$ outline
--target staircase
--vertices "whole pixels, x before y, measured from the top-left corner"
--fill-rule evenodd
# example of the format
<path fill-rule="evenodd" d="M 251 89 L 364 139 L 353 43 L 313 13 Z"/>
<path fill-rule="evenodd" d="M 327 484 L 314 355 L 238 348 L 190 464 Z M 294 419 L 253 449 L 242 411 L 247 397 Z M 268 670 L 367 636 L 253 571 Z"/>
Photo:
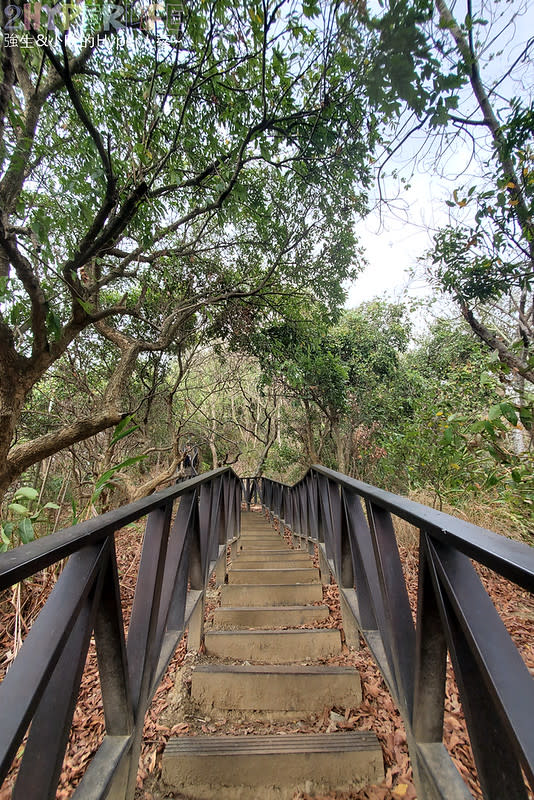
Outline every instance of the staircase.
<path fill-rule="evenodd" d="M 341 630 L 313 626 L 329 617 L 329 608 L 322 604 L 322 587 L 319 572 L 308 553 L 290 548 L 258 512 L 242 513 L 242 534 L 228 570 L 228 583 L 220 587 L 220 606 L 213 612 L 214 628 L 205 632 L 206 663 L 199 663 L 192 672 L 191 699 L 201 713 L 255 715 L 268 719 L 300 720 L 331 707 L 354 708 L 361 700 L 360 678 L 354 667 L 332 666 L 323 662 L 341 653 Z M 354 789 L 383 780 L 383 756 L 375 735 L 368 732 L 340 732 L 316 734 L 222 735 L 179 736 L 169 740 L 163 756 L 162 780 L 170 791 L 194 800 L 217 798 L 224 800 L 291 800 L 296 791 L 317 792 Z"/>

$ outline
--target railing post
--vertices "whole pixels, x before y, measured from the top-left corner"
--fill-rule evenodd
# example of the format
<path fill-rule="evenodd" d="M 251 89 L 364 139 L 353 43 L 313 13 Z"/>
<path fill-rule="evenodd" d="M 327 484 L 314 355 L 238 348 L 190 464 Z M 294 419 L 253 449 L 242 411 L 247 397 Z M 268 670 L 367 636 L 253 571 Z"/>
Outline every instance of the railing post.
<path fill-rule="evenodd" d="M 106 733 L 111 736 L 128 735 L 132 732 L 134 725 L 126 652 L 126 645 L 121 608 L 120 593 L 114 538 L 110 537 L 110 554 L 103 581 L 101 600 L 96 615 L 94 630 L 95 641 L 103 703 Z"/>
<path fill-rule="evenodd" d="M 378 592 L 379 586 L 370 533 L 367 521 L 364 515 L 360 498 L 353 492 L 343 489 L 343 499 L 345 522 L 351 543 L 352 563 L 356 592 L 358 600 L 359 622 L 362 631 L 377 630 L 378 626 L 375 614 L 374 599 L 374 592 Z"/>
<path fill-rule="evenodd" d="M 54 800 L 56 792 L 84 666 L 102 587 L 104 570 L 109 554 L 109 546 L 107 542 L 102 546 L 91 546 L 75 554 L 64 572 L 64 584 L 68 584 L 70 578 L 66 574 L 68 567 L 72 567 L 70 572 L 81 575 L 85 573 L 91 584 L 73 621 L 72 628 L 54 665 L 34 714 L 12 797 L 21 800 L 36 796 L 37 786 L 42 800 Z M 80 586 L 73 586 L 73 594 L 80 591 Z M 93 568 L 96 564 L 100 565 L 98 571 Z"/>
<path fill-rule="evenodd" d="M 158 624 L 158 634 L 160 647 L 166 632 L 178 632 L 183 630 L 187 595 L 188 576 L 192 574 L 192 583 L 196 588 L 201 582 L 201 570 L 199 538 L 198 491 L 191 491 L 181 497 L 177 513 L 170 533 L 163 582 L 160 613 Z"/>
<path fill-rule="evenodd" d="M 452 663 L 469 732 L 470 741 L 484 798 L 510 797 L 519 800 L 527 800 L 528 795 L 522 773 L 522 765 L 531 782 L 534 778 L 534 770 L 527 760 L 534 754 L 534 739 L 531 713 L 525 713 L 526 706 L 532 707 L 534 692 L 532 677 L 499 616 L 468 556 L 442 542 L 428 542 L 427 555 L 431 558 L 435 568 L 432 574 L 437 580 L 435 587 Z M 515 717 L 515 726 L 508 724 L 507 712 Z M 509 674 L 514 674 L 514 680 L 510 682 Z"/>
<path fill-rule="evenodd" d="M 296 547 L 299 541 L 300 529 L 300 497 L 299 488 L 298 484 L 293 487 L 294 513 L 294 524 L 292 530 L 292 544 Z"/>
<path fill-rule="evenodd" d="M 316 482 L 314 473 L 310 471 L 307 477 L 307 489 L 306 493 L 307 501 L 309 528 L 308 537 L 308 551 L 312 556 L 314 552 L 314 543 L 317 542 L 318 537 L 317 520 L 317 505 Z"/>
<path fill-rule="evenodd" d="M 341 569 L 341 499 L 339 486 L 333 480 L 328 480 L 328 490 L 330 510 L 330 521 L 331 547 L 332 555 L 328 557 L 333 559 L 336 581 L 340 582 Z"/>
<path fill-rule="evenodd" d="M 127 649 L 133 705 L 135 709 L 143 705 L 144 697 L 150 684 L 151 672 L 155 666 L 152 648 L 155 638 L 160 601 L 172 510 L 172 503 L 167 503 L 162 507 L 153 511 L 148 515 L 139 571 L 128 634 Z"/>
<path fill-rule="evenodd" d="M 366 501 L 368 521 L 371 532 L 376 564 L 385 613 L 385 621 L 384 639 L 390 643 L 389 647 L 390 667 L 395 684 L 398 702 L 403 704 L 403 715 L 410 720 L 413 706 L 415 650 L 415 630 L 396 538 L 390 513 L 371 501 Z"/>
<path fill-rule="evenodd" d="M 242 489 L 240 481 L 236 479 L 235 484 L 235 510 L 236 514 L 235 519 L 235 526 L 233 534 L 235 538 L 239 538 L 241 529 L 241 507 Z"/>
<path fill-rule="evenodd" d="M 431 574 L 434 568 L 428 556 L 428 545 L 425 534 L 421 531 L 420 536 L 419 559 L 418 592 L 414 702 L 412 720 L 415 739 L 420 742 L 441 742 L 443 734 L 444 707 L 446 674 L 447 646 Z"/>
<path fill-rule="evenodd" d="M 292 487 L 287 487 L 287 499 L 286 522 L 286 526 L 292 533 L 294 526 L 294 491 Z"/>
<path fill-rule="evenodd" d="M 127 650 L 132 700 L 136 718 L 144 716 L 149 691 L 157 660 L 157 654 L 154 650 L 163 578 L 172 511 L 172 502 L 167 502 L 164 506 L 152 511 L 147 518 L 141 561 L 128 633 Z M 135 789 L 142 735 L 142 726 L 137 726 L 130 754 L 130 765 L 126 798 L 132 797 Z"/>
<path fill-rule="evenodd" d="M 350 523 L 347 517 L 344 489 L 341 490 L 340 527 L 339 535 L 341 552 L 340 571 L 338 579 L 342 620 L 346 643 L 355 649 L 359 649 L 360 644 L 359 629 L 347 599 L 348 594 L 354 592 L 354 570 L 353 565 L 354 559 Z"/>
<path fill-rule="evenodd" d="M 217 561 L 215 571 L 215 577 L 216 587 L 224 584 L 226 580 L 227 558 L 227 544 L 228 526 L 230 509 L 228 507 L 228 480 L 229 476 L 225 475 L 221 477 L 221 484 L 219 494 L 219 499 L 218 512 L 219 520 L 217 525 L 218 535 L 218 546 Z"/>
<path fill-rule="evenodd" d="M 240 500 L 241 496 L 241 482 L 232 477 L 229 487 L 229 493 L 232 510 L 232 512 L 229 523 L 228 537 L 232 542 L 230 551 L 232 559 L 237 548 L 237 541 L 239 533 L 239 526 L 241 506 Z"/>
<path fill-rule="evenodd" d="M 335 571 L 333 560 L 333 540 L 332 519 L 330 505 L 329 488 L 327 479 L 320 475 L 318 482 L 318 489 L 320 521 L 319 532 L 319 560 L 322 584 L 327 586 L 330 582 L 330 574 Z"/>

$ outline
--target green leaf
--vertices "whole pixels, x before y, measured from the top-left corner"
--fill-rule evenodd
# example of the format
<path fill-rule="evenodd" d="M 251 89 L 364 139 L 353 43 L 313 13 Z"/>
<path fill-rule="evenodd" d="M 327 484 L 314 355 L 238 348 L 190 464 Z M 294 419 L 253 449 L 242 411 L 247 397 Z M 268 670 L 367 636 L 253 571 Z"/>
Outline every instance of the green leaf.
<path fill-rule="evenodd" d="M 512 469 L 511 474 L 512 478 L 515 483 L 520 483 L 521 481 L 521 476 L 522 478 L 520 471 L 516 469 Z"/>
<path fill-rule="evenodd" d="M 12 503 L 8 505 L 8 509 L 12 510 L 14 513 L 23 516 L 27 516 L 29 512 L 27 508 L 24 506 L 18 503 Z"/>
<path fill-rule="evenodd" d="M 483 420 L 477 420 L 476 422 L 472 424 L 471 429 L 472 433 L 481 433 L 485 428 L 485 421 Z"/>
<path fill-rule="evenodd" d="M 24 486 L 18 489 L 15 493 L 15 499 L 23 497 L 29 500 L 34 500 L 38 498 L 38 491 L 32 487 Z"/>
<path fill-rule="evenodd" d="M 11 523 L 6 523 L 8 524 L 0 525 L 0 540 L 7 546 L 9 546 L 11 542 L 11 538 L 13 526 Z"/>
<path fill-rule="evenodd" d="M 501 404 L 496 404 L 489 409 L 488 415 L 488 419 L 491 421 L 496 420 L 500 418 L 502 414 Z"/>
<path fill-rule="evenodd" d="M 84 301 L 80 298 L 76 298 L 76 299 L 79 304 L 87 314 L 92 314 L 94 310 L 94 308 L 92 304 L 86 301 Z"/>
<path fill-rule="evenodd" d="M 504 402 L 500 404 L 501 411 L 503 415 L 511 425 L 517 426 L 518 418 L 517 412 L 512 403 Z"/>
<path fill-rule="evenodd" d="M 55 341 L 58 341 L 61 335 L 61 321 L 59 317 L 53 309 L 49 308 L 47 313 L 46 320 L 46 324 L 48 333 L 53 337 Z"/>
<path fill-rule="evenodd" d="M 484 428 L 487 434 L 493 439 L 495 439 L 496 434 L 495 433 L 495 426 L 488 420 L 484 420 Z"/>
<path fill-rule="evenodd" d="M 52 502 L 48 502 L 43 506 L 43 510 L 46 509 L 53 509 L 57 510 L 61 507 L 57 504 Z"/>
<path fill-rule="evenodd" d="M 18 532 L 22 542 L 25 544 L 33 540 L 34 538 L 34 531 L 32 523 L 29 519 L 22 519 L 18 524 Z"/>
<path fill-rule="evenodd" d="M 313 2 L 304 2 L 302 6 L 302 11 L 305 17 L 309 18 L 313 18 L 319 14 L 319 9 L 316 3 L 312 1 Z"/>
<path fill-rule="evenodd" d="M 126 460 L 108 470 L 100 476 L 96 482 L 92 497 L 92 500 L 95 500 L 103 490 L 110 479 L 115 473 L 146 458 L 146 455 L 141 455 L 126 459 Z"/>
<path fill-rule="evenodd" d="M 519 411 L 521 421 L 525 428 L 530 429 L 533 423 L 533 416 L 532 409 L 528 407 L 521 407 Z"/>
<path fill-rule="evenodd" d="M 486 481 L 486 486 L 490 488 L 496 485 L 500 482 L 500 479 L 498 475 L 494 472 L 488 476 L 488 477 Z"/>
<path fill-rule="evenodd" d="M 131 427 L 127 428 L 132 420 L 132 415 L 129 415 L 123 419 L 116 427 L 110 442 L 110 446 L 114 445 L 123 438 L 129 435 L 140 427 L 137 423 Z"/>
<path fill-rule="evenodd" d="M 452 443 L 453 437 L 453 430 L 451 427 L 447 427 L 444 431 L 443 436 L 443 440 L 445 444 L 449 445 Z"/>

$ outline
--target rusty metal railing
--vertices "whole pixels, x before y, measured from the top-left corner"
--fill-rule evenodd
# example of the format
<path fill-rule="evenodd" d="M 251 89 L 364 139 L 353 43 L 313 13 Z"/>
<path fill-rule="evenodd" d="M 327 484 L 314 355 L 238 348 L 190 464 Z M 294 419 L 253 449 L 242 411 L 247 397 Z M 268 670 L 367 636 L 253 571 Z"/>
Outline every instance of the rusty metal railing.
<path fill-rule="evenodd" d="M 443 730 L 447 653 L 452 661 L 483 795 L 488 800 L 528 800 L 527 784 L 534 789 L 534 681 L 481 582 L 472 561 L 478 562 L 530 592 L 534 591 L 534 549 L 448 515 L 319 466 L 313 466 L 294 487 L 262 478 L 262 505 L 308 544 L 317 543 L 322 567 L 331 571 L 339 585 L 344 622 L 350 617 L 369 646 L 405 724 L 418 795 L 423 800 L 465 800 L 472 796 L 443 745 Z M 417 617 L 414 625 L 391 515 L 410 522 L 420 531 Z"/>
<path fill-rule="evenodd" d="M 91 637 L 94 634 L 105 720 L 105 737 L 73 795 L 78 800 L 107 798 L 130 800 L 134 796 L 145 713 L 186 627 L 198 647 L 202 629 L 204 591 L 214 568 L 220 581 L 224 580 L 227 544 L 240 535 L 241 482 L 228 466 L 196 477 L 156 494 L 0 555 L 0 591 L 68 557 L 67 563 L 52 592 L 32 626 L 21 649 L 0 686 L 0 787 L 29 729 L 12 796 L 13 800 L 54 800 Z M 125 525 L 146 516 L 147 521 L 130 622 L 125 637 L 115 550 L 115 533 Z M 174 505 L 179 500 L 174 520 Z"/>

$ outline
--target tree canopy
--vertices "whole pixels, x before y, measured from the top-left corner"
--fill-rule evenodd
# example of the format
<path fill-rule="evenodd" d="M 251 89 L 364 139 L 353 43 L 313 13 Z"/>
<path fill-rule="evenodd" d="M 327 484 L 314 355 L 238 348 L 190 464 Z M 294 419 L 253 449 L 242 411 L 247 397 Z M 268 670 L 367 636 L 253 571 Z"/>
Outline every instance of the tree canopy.
<path fill-rule="evenodd" d="M 148 28 L 141 17 L 127 20 L 118 32 L 98 18 L 105 7 L 96 6 L 90 41 L 83 40 L 85 18 L 53 18 L 58 28 L 44 37 L 30 29 L 30 46 L 5 38 L 0 115 L 3 137 L 2 151 L 0 249 L 0 484 L 3 488 L 26 467 L 57 450 L 118 422 L 127 410 L 120 400 L 140 352 L 182 352 L 200 331 L 251 328 L 258 312 L 283 313 L 286 302 L 309 297 L 333 310 L 343 298 L 342 284 L 358 266 L 351 222 L 364 209 L 370 155 L 377 136 L 360 64 L 372 62 L 372 42 L 356 11 L 342 3 L 277 2 L 240 5 L 214 0 L 185 4 L 171 32 L 157 20 Z M 91 348 L 98 339 L 106 339 L 113 353 L 104 396 L 86 417 L 28 442 L 12 443 L 27 394 L 62 356 L 74 353 L 71 344 L 81 336 Z"/>
<path fill-rule="evenodd" d="M 360 3 L 286 0 L 233 4 L 225 0 L 193 0 L 178 8 L 133 6 L 110 22 L 108 7 L 97 2 L 80 12 L 79 5 L 10 14 L 2 47 L 0 121 L 0 494 L 28 468 L 61 451 L 70 452 L 80 488 L 88 470 L 94 481 L 134 457 L 131 442 L 156 458 L 169 453 L 163 476 L 173 475 L 186 435 L 210 447 L 206 463 L 227 463 L 243 452 L 254 471 L 290 452 L 304 465 L 323 457 L 336 468 L 380 481 L 395 480 L 409 465 L 408 443 L 423 447 L 436 480 L 474 468 L 472 434 L 484 440 L 484 464 L 501 460 L 524 485 L 518 459 L 502 445 L 513 418 L 531 430 L 530 398 L 524 383 L 533 380 L 532 219 L 532 107 L 528 89 L 509 97 L 501 85 L 525 67 L 532 41 L 501 76 L 483 72 L 492 57 L 493 5 L 455 16 L 443 0 L 397 0 L 374 7 Z M 460 385 L 470 369 L 455 350 L 450 360 L 407 352 L 411 329 L 402 304 L 375 301 L 341 314 L 347 284 L 364 264 L 355 234 L 355 221 L 366 212 L 370 188 L 394 155 L 421 130 L 440 143 L 439 158 L 459 136 L 472 143 L 478 172 L 461 180 L 449 199 L 450 224 L 438 231 L 426 262 L 433 284 L 452 295 L 467 323 L 508 371 L 505 395 L 493 403 L 492 419 L 483 418 L 486 393 L 470 386 L 471 415 L 461 401 Z M 136 463 L 146 492 L 158 485 L 146 462 Z M 476 353 L 494 394 L 500 386 L 480 351 Z M 458 410 L 446 405 L 442 389 L 449 375 Z M 507 27 L 521 18 L 521 2 L 509 5 Z M 456 334 L 443 326 L 445 352 Z M 226 358 L 235 365 L 236 375 L 226 375 Z M 292 437 L 304 444 L 300 450 L 288 445 Z M 430 434 L 421 437 L 422 419 Z"/>

